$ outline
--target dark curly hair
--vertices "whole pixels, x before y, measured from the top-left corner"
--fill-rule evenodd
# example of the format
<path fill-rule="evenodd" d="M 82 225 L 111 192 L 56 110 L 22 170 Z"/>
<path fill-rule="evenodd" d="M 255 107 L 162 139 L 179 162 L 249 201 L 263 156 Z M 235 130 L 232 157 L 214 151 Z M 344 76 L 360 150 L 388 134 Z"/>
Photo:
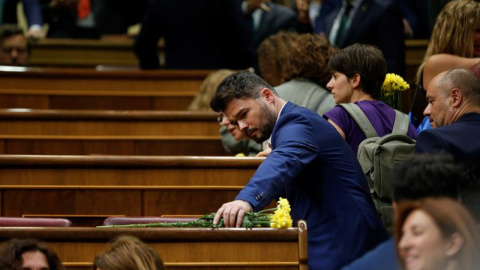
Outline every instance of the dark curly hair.
<path fill-rule="evenodd" d="M 292 42 L 290 51 L 286 63 L 285 62 L 283 77 L 284 81 L 288 81 L 297 78 L 303 78 L 308 79 L 320 85 L 325 88 L 331 76 L 331 72 L 328 66 L 329 57 L 334 54 L 336 50 L 325 37 L 319 35 L 309 34 L 303 34 L 296 37 L 294 41 Z"/>
<path fill-rule="evenodd" d="M 281 31 L 279 33 L 270 36 L 263 41 L 257 49 L 258 63 L 262 78 L 272 86 L 277 86 L 285 82 L 284 75 L 284 68 L 290 53 L 292 43 L 299 34 L 291 32 Z"/>
<path fill-rule="evenodd" d="M 43 243 L 30 239 L 11 239 L 11 240 L 4 242 L 0 245 L 0 269 L 5 270 L 14 270 L 21 269 L 23 263 L 23 259 L 22 255 L 26 252 L 31 252 L 37 251 L 42 253 L 45 257 L 48 263 L 50 270 L 65 270 L 65 269 L 54 250 L 49 248 Z"/>

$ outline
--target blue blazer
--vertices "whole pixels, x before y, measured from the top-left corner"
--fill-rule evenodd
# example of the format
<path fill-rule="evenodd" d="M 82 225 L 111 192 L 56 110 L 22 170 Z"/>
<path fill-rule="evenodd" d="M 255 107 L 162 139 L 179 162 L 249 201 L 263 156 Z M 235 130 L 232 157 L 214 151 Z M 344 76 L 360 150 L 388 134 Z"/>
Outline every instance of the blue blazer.
<path fill-rule="evenodd" d="M 241 0 L 226 0 L 150 0 L 150 4 L 146 11 L 141 30 L 134 45 L 135 52 L 140 62 L 141 69 L 156 69 L 160 67 L 157 50 L 157 43 L 162 36 L 165 40 L 165 68 L 178 69 L 218 69 L 222 68 L 239 69 L 244 69 L 252 66 L 254 62 L 252 39 L 252 30 L 241 9 Z"/>
<path fill-rule="evenodd" d="M 360 258 L 355 261 L 351 264 L 342 268 L 342 270 L 370 270 L 374 269 L 397 270 L 401 270 L 397 256 L 395 247 L 396 243 L 394 238 L 390 238 L 390 239 L 384 242 L 379 245 L 374 249 L 370 251 Z"/>
<path fill-rule="evenodd" d="M 455 123 L 445 126 L 423 131 L 418 135 L 415 151 L 417 153 L 447 153 L 452 154 L 456 162 L 480 163 L 480 114 L 476 113 L 470 113 L 464 115 L 458 119 Z"/>
<path fill-rule="evenodd" d="M 35 25 L 39 25 L 43 27 L 43 22 L 40 5 L 38 0 L 22 0 L 23 7 L 26 19 L 29 26 Z M 17 24 L 17 5 L 20 0 L 4 0 L 3 3 L 4 4 L 3 9 L 3 24 Z"/>
<path fill-rule="evenodd" d="M 342 47 L 346 47 L 352 44 L 357 43 L 371 44 L 377 46 L 384 54 L 388 68 L 388 72 L 396 73 L 403 76 L 405 72 L 405 42 L 402 19 L 403 17 L 402 10 L 395 1 L 389 0 L 363 0 L 350 25 L 345 42 Z M 322 18 L 321 17 L 324 30 L 327 37 L 329 36 L 335 18 L 340 11 L 341 5 L 330 4 L 328 7 L 334 10 Z M 327 0 L 324 2 L 338 2 L 338 0 Z"/>
<path fill-rule="evenodd" d="M 271 136 L 272 151 L 256 172 L 249 182 L 241 191 L 236 198 L 250 203 L 256 212 L 266 206 L 275 198 L 282 196 L 289 200 L 292 210 L 292 219 L 296 221 L 302 219 L 307 221 L 308 229 L 308 252 L 310 269 L 337 269 L 349 263 L 388 238 L 387 234 L 374 207 L 364 175 L 352 150 L 331 124 L 314 112 L 287 102 L 280 114 Z"/>

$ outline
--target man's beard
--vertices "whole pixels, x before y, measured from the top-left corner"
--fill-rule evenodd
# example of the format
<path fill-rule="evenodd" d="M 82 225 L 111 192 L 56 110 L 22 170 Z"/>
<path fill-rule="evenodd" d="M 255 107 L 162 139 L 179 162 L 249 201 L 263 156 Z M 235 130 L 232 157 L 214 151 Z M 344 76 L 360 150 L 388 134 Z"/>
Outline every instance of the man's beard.
<path fill-rule="evenodd" d="M 257 128 L 251 129 L 249 129 L 245 130 L 245 134 L 252 139 L 258 143 L 261 143 L 269 138 L 271 135 L 277 119 L 276 115 L 271 111 L 268 108 L 268 106 L 262 103 L 261 106 L 262 110 L 261 112 L 260 119 L 264 120 L 263 126 L 258 128 L 260 133 L 256 136 L 249 136 L 250 132 L 257 130 L 255 129 Z"/>

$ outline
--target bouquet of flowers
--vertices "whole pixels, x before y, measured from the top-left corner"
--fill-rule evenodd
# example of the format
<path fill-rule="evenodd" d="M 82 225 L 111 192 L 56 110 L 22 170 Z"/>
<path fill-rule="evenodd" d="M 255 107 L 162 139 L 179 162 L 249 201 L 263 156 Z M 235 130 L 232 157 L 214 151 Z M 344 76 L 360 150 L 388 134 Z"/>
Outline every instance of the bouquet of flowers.
<path fill-rule="evenodd" d="M 410 85 L 400 76 L 396 74 L 392 73 L 388 73 L 382 86 L 380 98 L 385 103 L 393 108 L 401 111 L 401 94 L 410 88 Z"/>
<path fill-rule="evenodd" d="M 290 214 L 291 209 L 288 200 L 281 197 L 277 203 L 277 207 L 263 210 L 258 212 L 249 212 L 245 213 L 241 226 L 245 228 L 260 227 L 283 228 L 287 228 L 292 227 L 292 220 Z M 97 227 L 121 227 L 123 228 L 128 227 L 132 228 L 147 227 L 181 227 L 179 228 L 192 227 L 217 228 L 225 227 L 223 223 L 223 217 L 217 225 L 213 224 L 215 213 L 210 213 L 212 214 L 204 215 L 196 220 L 189 222 L 158 223 L 140 224 L 119 225 L 99 226 Z"/>

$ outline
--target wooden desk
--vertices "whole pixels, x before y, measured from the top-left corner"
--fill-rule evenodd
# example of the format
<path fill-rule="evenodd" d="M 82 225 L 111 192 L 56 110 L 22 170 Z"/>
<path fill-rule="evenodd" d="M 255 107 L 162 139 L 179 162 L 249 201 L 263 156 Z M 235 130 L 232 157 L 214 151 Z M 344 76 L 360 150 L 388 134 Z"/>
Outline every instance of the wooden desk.
<path fill-rule="evenodd" d="M 211 71 L 207 70 L 166 70 L 144 71 L 139 70 L 129 71 L 97 71 L 92 69 L 28 68 L 16 68 L 0 66 L 0 108 L 30 108 L 45 109 L 130 110 L 185 110 L 197 92 L 202 82 Z"/>
<path fill-rule="evenodd" d="M 279 269 L 283 270 L 296 269 L 308 270 L 307 235 L 306 222 L 300 221 L 298 227 L 286 229 L 277 229 L 263 228 L 245 229 L 241 228 L 235 229 L 173 228 L 64 228 L 0 228 L 0 240 L 7 240 L 11 238 L 31 238 L 44 240 L 49 246 L 55 250 L 61 260 L 68 269 L 91 269 L 93 258 L 100 253 L 108 249 L 108 241 L 117 236 L 127 234 L 137 236 L 153 248 L 158 251 L 168 269 L 228 269 L 247 270 Z"/>
<path fill-rule="evenodd" d="M 0 134 L 5 135 L 66 135 L 77 136 L 81 135 L 100 136 L 171 136 L 175 135 L 182 136 L 218 136 L 219 132 L 219 126 L 217 120 L 218 113 L 210 112 L 170 111 L 117 111 L 95 110 L 38 110 L 32 109 L 20 110 L 0 109 Z"/>
<path fill-rule="evenodd" d="M 237 193 L 249 180 L 264 158 L 212 157 L 186 157 L 102 156 L 9 156 L 0 156 L 0 208 L 2 216 L 43 215 L 117 215 L 140 216 L 181 215 L 199 215 L 214 212 L 225 202 L 233 200 Z"/>

